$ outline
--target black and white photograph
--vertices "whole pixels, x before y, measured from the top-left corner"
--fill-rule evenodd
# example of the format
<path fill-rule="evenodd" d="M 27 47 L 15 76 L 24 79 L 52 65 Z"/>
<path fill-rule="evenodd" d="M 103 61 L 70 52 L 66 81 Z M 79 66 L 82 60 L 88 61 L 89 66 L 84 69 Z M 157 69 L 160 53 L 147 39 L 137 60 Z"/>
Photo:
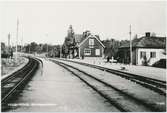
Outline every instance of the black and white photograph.
<path fill-rule="evenodd" d="M 0 27 L 1 49 L 1 112 L 166 112 L 166 59 L 167 13 L 167 0 L 161 0 L 110 0 L 51 0 L 0 0 Z"/>

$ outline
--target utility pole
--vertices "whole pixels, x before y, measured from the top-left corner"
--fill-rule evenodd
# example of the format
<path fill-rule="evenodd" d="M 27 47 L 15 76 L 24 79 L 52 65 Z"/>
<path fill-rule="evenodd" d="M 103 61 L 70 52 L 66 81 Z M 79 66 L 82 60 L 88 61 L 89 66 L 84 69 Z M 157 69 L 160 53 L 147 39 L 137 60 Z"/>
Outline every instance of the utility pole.
<path fill-rule="evenodd" d="M 23 47 L 23 32 L 22 34 L 21 45 L 21 52 L 24 52 L 22 51 Z"/>
<path fill-rule="evenodd" d="M 14 44 L 12 41 L 11 46 L 11 47 L 13 51 Z"/>
<path fill-rule="evenodd" d="M 10 48 L 10 32 L 8 35 L 8 48 Z"/>
<path fill-rule="evenodd" d="M 132 65 L 132 45 L 131 34 L 132 34 L 131 29 L 131 24 L 130 27 L 130 33 L 129 31 L 130 39 L 130 65 Z"/>
<path fill-rule="evenodd" d="M 48 44 L 46 43 L 47 48 L 45 49 L 47 49 L 46 52 L 47 58 L 48 56 Z M 48 38 L 48 33 L 45 34 L 46 38 Z"/>
<path fill-rule="evenodd" d="M 62 45 L 60 45 L 60 59 L 62 55 Z"/>
<path fill-rule="evenodd" d="M 18 43 L 18 36 L 19 24 L 19 20 L 17 18 L 17 25 L 16 38 L 16 61 L 17 63 L 18 54 L 17 50 L 19 49 L 17 49 Z"/>
<path fill-rule="evenodd" d="M 29 53 L 30 55 L 30 50 L 31 44 L 29 46 Z"/>
<path fill-rule="evenodd" d="M 48 43 L 47 45 L 47 55 L 48 53 Z"/>

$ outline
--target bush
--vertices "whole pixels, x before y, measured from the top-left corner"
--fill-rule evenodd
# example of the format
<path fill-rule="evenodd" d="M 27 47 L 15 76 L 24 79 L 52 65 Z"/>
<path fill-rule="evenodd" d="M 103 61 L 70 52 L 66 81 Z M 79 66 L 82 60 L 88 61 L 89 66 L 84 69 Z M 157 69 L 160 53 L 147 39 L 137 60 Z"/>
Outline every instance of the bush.
<path fill-rule="evenodd" d="M 152 67 L 165 68 L 166 68 L 166 59 L 160 59 L 159 61 L 155 62 L 152 66 Z"/>

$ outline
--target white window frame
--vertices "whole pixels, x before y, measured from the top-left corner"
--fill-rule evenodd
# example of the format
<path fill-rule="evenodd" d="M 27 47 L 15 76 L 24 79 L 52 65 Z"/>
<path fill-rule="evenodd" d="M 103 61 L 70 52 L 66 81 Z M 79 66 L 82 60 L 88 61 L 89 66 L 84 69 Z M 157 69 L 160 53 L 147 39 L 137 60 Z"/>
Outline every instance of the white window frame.
<path fill-rule="evenodd" d="M 95 49 L 95 54 L 96 56 L 100 56 L 100 49 Z M 98 53 L 98 54 L 97 55 L 97 53 Z"/>
<path fill-rule="evenodd" d="M 94 48 L 94 38 L 89 38 L 89 48 Z"/>
<path fill-rule="evenodd" d="M 85 48 L 84 51 L 84 55 L 88 55 L 87 56 L 91 55 L 91 49 Z"/>
<path fill-rule="evenodd" d="M 150 52 L 150 58 L 156 58 L 156 52 L 152 52 L 154 51 Z"/>

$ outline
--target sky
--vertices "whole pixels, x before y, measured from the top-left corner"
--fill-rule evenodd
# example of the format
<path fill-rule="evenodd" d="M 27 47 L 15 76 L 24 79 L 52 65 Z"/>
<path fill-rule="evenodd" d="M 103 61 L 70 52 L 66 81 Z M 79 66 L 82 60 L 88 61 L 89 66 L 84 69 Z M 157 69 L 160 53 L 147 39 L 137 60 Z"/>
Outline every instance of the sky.
<path fill-rule="evenodd" d="M 145 35 L 145 32 L 155 32 L 159 36 L 166 36 L 166 5 L 166 1 L 28 1 L 4 1 L 0 3 L 0 32 L 1 42 L 7 43 L 7 37 L 10 32 L 11 36 L 11 44 L 15 45 L 16 39 L 17 18 L 19 21 L 19 29 L 18 35 L 19 42 L 20 44 L 22 39 L 23 44 L 34 42 L 40 43 L 59 44 L 63 44 L 64 40 L 66 36 L 69 25 L 72 25 L 74 30 L 75 34 L 82 34 L 86 30 L 90 30 L 92 34 L 96 34 L 99 35 L 101 40 L 113 38 L 117 40 L 122 40 L 129 39 L 129 27 L 131 23 L 132 29 L 132 37 L 136 34 L 138 34 L 138 37 Z"/>

